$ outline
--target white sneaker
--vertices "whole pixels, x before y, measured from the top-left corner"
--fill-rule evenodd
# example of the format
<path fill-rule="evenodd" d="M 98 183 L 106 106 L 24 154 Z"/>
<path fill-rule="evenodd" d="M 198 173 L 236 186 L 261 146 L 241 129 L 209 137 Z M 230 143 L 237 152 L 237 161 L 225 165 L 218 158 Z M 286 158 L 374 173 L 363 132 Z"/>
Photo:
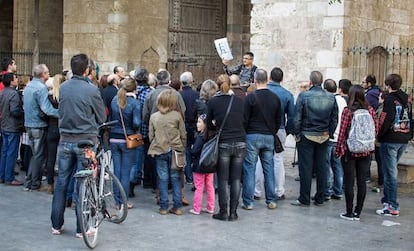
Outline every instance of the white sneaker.
<path fill-rule="evenodd" d="M 202 208 L 202 210 L 201 211 L 206 213 L 213 214 L 214 214 L 214 210 L 209 210 L 206 208 Z"/>
<path fill-rule="evenodd" d="M 201 213 L 194 210 L 195 209 L 190 209 L 189 211 L 191 214 L 198 215 Z"/>

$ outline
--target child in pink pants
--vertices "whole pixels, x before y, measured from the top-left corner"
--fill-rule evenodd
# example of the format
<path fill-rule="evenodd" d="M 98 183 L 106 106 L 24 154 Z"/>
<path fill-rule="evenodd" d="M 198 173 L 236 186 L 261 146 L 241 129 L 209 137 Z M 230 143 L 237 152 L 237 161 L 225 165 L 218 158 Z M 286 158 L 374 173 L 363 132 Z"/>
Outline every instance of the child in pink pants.
<path fill-rule="evenodd" d="M 189 212 L 196 215 L 199 215 L 201 211 L 206 212 L 212 214 L 214 213 L 215 193 L 213 182 L 214 177 L 214 173 L 201 173 L 199 166 L 199 160 L 202 148 L 204 144 L 204 135 L 206 128 L 206 113 L 199 116 L 197 123 L 197 134 L 191 151 L 193 160 L 193 175 L 195 187 L 196 189 L 194 193 L 193 208 Z M 207 198 L 207 205 L 206 209 L 202 209 L 202 202 L 203 198 L 204 186 L 206 188 Z"/>

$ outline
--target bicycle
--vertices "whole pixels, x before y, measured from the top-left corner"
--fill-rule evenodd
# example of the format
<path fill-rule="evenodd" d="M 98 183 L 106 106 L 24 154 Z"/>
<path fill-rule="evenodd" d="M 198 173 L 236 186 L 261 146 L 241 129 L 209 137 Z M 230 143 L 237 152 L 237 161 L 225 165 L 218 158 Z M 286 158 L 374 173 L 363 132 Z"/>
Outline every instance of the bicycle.
<path fill-rule="evenodd" d="M 78 143 L 78 147 L 84 149 L 85 157 L 84 165 L 85 169 L 77 172 L 74 176 L 79 184 L 79 201 L 77 205 L 78 212 L 77 217 L 85 244 L 92 249 L 97 245 L 99 225 L 106 219 L 111 222 L 119 224 L 125 220 L 128 212 L 127 201 L 127 197 L 123 188 L 119 180 L 112 174 L 113 166 L 111 152 L 105 144 L 101 135 L 97 146 L 98 150 L 96 156 L 93 148 L 95 145 L 91 140 L 83 140 Z M 99 126 L 99 132 L 107 130 L 119 121 L 110 121 Z"/>

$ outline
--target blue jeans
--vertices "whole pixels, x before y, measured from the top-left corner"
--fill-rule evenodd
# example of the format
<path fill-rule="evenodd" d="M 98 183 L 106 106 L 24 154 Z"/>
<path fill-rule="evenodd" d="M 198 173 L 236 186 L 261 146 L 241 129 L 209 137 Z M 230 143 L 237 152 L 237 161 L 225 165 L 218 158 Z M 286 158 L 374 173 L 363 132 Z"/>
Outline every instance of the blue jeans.
<path fill-rule="evenodd" d="M 343 176 L 343 170 L 340 158 L 335 157 L 335 150 L 337 143 L 335 142 L 329 141 L 328 143 L 327 150 L 326 159 L 327 169 L 327 185 L 325 193 L 325 196 L 330 196 L 333 194 L 337 196 L 342 196 Z"/>
<path fill-rule="evenodd" d="M 173 193 L 173 207 L 177 209 L 182 208 L 181 179 L 181 171 L 171 169 L 171 150 L 170 152 L 155 156 L 156 162 L 156 167 L 159 178 L 160 207 L 163 210 L 167 210 L 169 205 L 168 192 L 168 185 L 170 179 L 171 181 Z"/>
<path fill-rule="evenodd" d="M 328 140 L 320 144 L 316 142 L 312 141 L 308 139 L 302 135 L 300 142 L 297 143 L 298 155 L 299 168 L 300 182 L 300 195 L 298 199 L 302 204 L 309 205 L 310 203 L 310 196 L 312 180 L 312 171 L 314 167 L 316 172 L 317 186 L 317 190 L 315 196 L 315 202 L 319 204 L 323 204 L 325 198 L 326 180 L 326 154 L 327 150 Z"/>
<path fill-rule="evenodd" d="M 114 170 L 114 174 L 119 180 L 126 194 L 128 194 L 129 189 L 130 175 L 134 160 L 136 160 L 136 149 L 127 149 L 126 143 L 111 143 L 110 146 L 112 154 L 113 164 Z M 121 201 L 120 195 L 117 186 L 114 186 L 114 192 L 117 202 L 120 203 Z"/>
<path fill-rule="evenodd" d="M 31 189 L 40 189 L 42 175 L 41 174 L 41 168 L 45 161 L 46 145 L 47 128 L 27 128 L 27 131 L 31 145 L 32 153 L 33 155 L 30 161 L 28 173 L 26 179 L 25 187 Z"/>
<path fill-rule="evenodd" d="M 58 162 L 59 168 L 57 180 L 53 196 L 51 216 L 52 226 L 55 229 L 59 229 L 63 226 L 64 222 L 64 218 L 65 206 L 67 191 L 69 182 L 72 177 L 74 170 L 78 171 L 83 169 L 82 163 L 85 159 L 83 149 L 78 148 L 76 143 L 60 142 L 58 148 Z M 74 185 L 75 191 L 73 194 L 73 201 L 78 205 L 78 187 L 76 180 Z M 79 222 L 77 222 L 77 233 L 81 233 Z M 77 207 L 76 208 L 76 214 L 78 214 Z"/>
<path fill-rule="evenodd" d="M 132 164 L 130 175 L 130 182 L 135 183 L 137 183 L 143 179 L 143 175 L 144 155 L 144 145 L 141 145 L 135 149 L 136 162 L 133 166 Z"/>
<path fill-rule="evenodd" d="M 189 144 L 187 140 L 187 144 L 185 151 L 186 161 L 185 169 L 184 170 L 185 178 L 187 183 L 193 183 L 193 178 L 192 163 L 191 146 L 192 145 L 187 145 Z"/>
<path fill-rule="evenodd" d="M 382 165 L 384 177 L 384 193 L 381 202 L 390 204 L 394 209 L 399 210 L 399 205 L 397 201 L 397 188 L 398 190 L 397 178 L 398 172 L 397 165 L 400 158 L 404 152 L 408 144 L 386 143 L 381 143 L 380 150 L 382 158 Z"/>
<path fill-rule="evenodd" d="M 255 175 L 257 162 L 259 157 L 262 165 L 264 177 L 264 184 L 266 200 L 267 204 L 271 202 L 276 202 L 277 198 L 275 192 L 275 186 L 274 163 L 273 157 L 274 147 L 274 135 L 256 134 L 247 134 L 246 139 L 247 148 L 243 166 L 243 190 L 242 194 L 243 204 L 247 206 L 252 206 L 254 201 Z"/>
<path fill-rule="evenodd" d="M 18 154 L 18 150 L 20 138 L 20 133 L 11 132 L 7 132 L 2 129 L 2 146 L 1 150 L 0 171 L 0 179 L 1 179 L 7 182 L 11 182 L 15 179 L 14 170 Z"/>

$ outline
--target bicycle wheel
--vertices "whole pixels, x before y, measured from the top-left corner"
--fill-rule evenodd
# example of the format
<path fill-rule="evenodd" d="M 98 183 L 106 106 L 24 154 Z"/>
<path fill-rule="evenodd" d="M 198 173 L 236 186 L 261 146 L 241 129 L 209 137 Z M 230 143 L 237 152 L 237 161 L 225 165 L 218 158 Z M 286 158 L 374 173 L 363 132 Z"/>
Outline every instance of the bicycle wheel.
<path fill-rule="evenodd" d="M 120 182 L 114 174 L 105 168 L 104 182 L 103 189 L 103 199 L 104 207 L 106 210 L 109 221 L 118 224 L 122 222 L 126 219 L 128 211 L 127 204 L 127 197 L 123 188 Z"/>
<path fill-rule="evenodd" d="M 96 247 L 98 238 L 99 216 L 96 194 L 98 194 L 94 190 L 96 189 L 96 185 L 92 182 L 91 178 L 84 178 L 80 181 L 79 190 L 79 199 L 77 216 L 83 236 L 84 241 L 87 246 L 92 249 Z"/>

